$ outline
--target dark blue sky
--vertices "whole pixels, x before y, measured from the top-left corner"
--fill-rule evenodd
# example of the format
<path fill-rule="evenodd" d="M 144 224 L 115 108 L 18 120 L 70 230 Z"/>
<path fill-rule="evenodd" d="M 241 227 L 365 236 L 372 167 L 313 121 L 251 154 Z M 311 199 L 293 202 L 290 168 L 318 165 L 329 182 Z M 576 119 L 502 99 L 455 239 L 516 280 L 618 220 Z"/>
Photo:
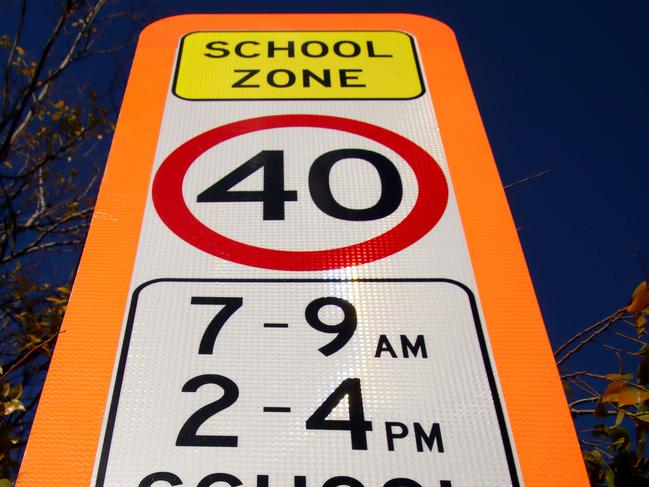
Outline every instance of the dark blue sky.
<path fill-rule="evenodd" d="M 447 23 L 456 34 L 504 185 L 548 169 L 551 173 L 507 191 L 511 206 L 551 340 L 555 347 L 579 330 L 625 305 L 630 293 L 643 276 L 640 260 L 633 255 L 638 252 L 649 263 L 649 235 L 647 195 L 649 163 L 645 148 L 649 132 L 649 67 L 646 61 L 649 48 L 649 3 L 640 0 L 623 2 L 584 1 L 562 2 L 551 0 L 539 2 L 436 0 L 405 0 L 379 3 L 356 0 L 296 1 L 271 2 L 258 0 L 245 2 L 202 0 L 131 0 L 135 11 L 151 20 L 180 13 L 257 12 L 410 12 L 429 16 Z M 51 7 L 38 6 L 39 24 L 47 25 Z M 12 30 L 6 17 L 0 22 L 3 32 Z M 31 38 L 37 43 L 38 27 Z"/>

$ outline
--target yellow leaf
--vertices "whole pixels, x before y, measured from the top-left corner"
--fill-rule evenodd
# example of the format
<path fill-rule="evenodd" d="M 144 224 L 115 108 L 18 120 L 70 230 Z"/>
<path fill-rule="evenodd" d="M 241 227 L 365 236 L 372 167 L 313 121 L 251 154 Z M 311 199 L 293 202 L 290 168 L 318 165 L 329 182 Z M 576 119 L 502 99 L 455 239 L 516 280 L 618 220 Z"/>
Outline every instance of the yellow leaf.
<path fill-rule="evenodd" d="M 602 397 L 602 402 L 615 403 L 620 407 L 635 405 L 649 399 L 649 392 L 632 385 L 621 382 L 612 382 L 607 388 Z"/>
<path fill-rule="evenodd" d="M 16 46 L 16 50 L 21 56 L 25 54 L 25 52 L 23 48 L 19 46 Z"/>
<path fill-rule="evenodd" d="M 21 411 L 25 411 L 25 408 L 21 401 L 17 400 L 19 399 L 15 399 L 10 401 L 4 402 L 4 415 L 8 415 L 13 413 L 14 412 L 19 410 Z"/>
<path fill-rule="evenodd" d="M 618 396 L 618 406 L 622 407 L 626 406 L 635 405 L 649 399 L 649 391 L 646 391 L 631 385 L 629 385 L 621 391 Z"/>
<path fill-rule="evenodd" d="M 13 164 L 12 163 L 8 161 L 4 161 L 3 164 L 7 167 L 11 169 L 13 168 Z"/>
<path fill-rule="evenodd" d="M 54 108 L 59 109 L 63 108 L 65 106 L 65 102 L 62 100 L 60 100 L 54 104 L 53 105 Z"/>
<path fill-rule="evenodd" d="M 649 289 L 646 281 L 642 281 L 636 288 L 633 293 L 631 299 L 625 309 L 629 313 L 633 314 L 638 313 L 643 309 L 649 306 Z"/>
<path fill-rule="evenodd" d="M 22 394 L 23 390 L 23 385 L 19 384 L 14 387 L 11 390 L 9 394 L 9 398 L 13 400 L 16 400 L 20 398 Z"/>
<path fill-rule="evenodd" d="M 614 403 L 618 401 L 619 392 L 625 388 L 627 384 L 623 382 L 616 381 L 609 384 L 602 396 L 602 402 L 606 403 L 607 402 Z"/>
<path fill-rule="evenodd" d="M 640 336 L 644 333 L 646 329 L 647 319 L 644 314 L 640 313 L 635 313 L 633 316 L 634 318 L 637 335 Z"/>

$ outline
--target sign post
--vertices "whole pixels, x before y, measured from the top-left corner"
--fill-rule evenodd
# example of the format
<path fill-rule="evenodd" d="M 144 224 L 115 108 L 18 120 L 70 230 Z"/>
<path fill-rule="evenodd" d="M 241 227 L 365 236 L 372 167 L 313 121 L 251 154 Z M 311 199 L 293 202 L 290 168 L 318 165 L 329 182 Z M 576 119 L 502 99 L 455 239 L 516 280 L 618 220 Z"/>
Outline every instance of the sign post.
<path fill-rule="evenodd" d="M 170 486 L 417 487 L 589 485 L 518 241 L 453 34 L 444 24 L 423 17 L 391 14 L 189 15 L 162 20 L 148 27 L 141 36 L 86 248 L 17 486 L 165 487 Z"/>

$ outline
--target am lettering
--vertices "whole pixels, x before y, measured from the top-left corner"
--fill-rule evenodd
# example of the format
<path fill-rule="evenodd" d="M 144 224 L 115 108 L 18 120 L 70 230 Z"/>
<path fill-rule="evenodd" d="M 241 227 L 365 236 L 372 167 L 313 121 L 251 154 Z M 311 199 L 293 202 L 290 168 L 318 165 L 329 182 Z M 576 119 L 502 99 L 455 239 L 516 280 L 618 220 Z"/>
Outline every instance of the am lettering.
<path fill-rule="evenodd" d="M 418 335 L 413 339 L 405 335 L 399 335 L 399 338 L 390 340 L 387 335 L 381 334 L 378 341 L 375 354 L 375 358 L 389 357 L 394 358 L 419 358 L 428 359 L 428 354 L 425 339 L 423 335 Z"/>

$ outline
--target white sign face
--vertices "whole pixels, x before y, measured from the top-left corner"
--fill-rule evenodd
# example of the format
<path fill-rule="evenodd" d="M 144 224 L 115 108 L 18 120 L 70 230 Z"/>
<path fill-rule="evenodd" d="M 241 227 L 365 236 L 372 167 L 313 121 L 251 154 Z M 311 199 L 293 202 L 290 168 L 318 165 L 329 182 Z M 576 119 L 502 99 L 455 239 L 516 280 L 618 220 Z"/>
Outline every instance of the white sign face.
<path fill-rule="evenodd" d="M 395 31 L 401 51 L 392 53 L 385 37 L 332 31 L 325 33 L 284 32 L 274 41 L 271 33 L 203 32 L 180 43 L 175 78 L 171 80 L 131 284 L 131 301 L 124 328 L 93 479 L 93 487 L 237 486 L 350 487 L 485 487 L 522 485 L 482 316 L 470 259 L 430 96 L 421 77 L 417 39 Z M 389 97 L 363 96 L 365 68 L 346 64 L 335 71 L 274 67 L 255 70 L 231 60 L 239 52 L 241 64 L 253 55 L 289 61 L 300 55 L 310 59 L 328 50 L 344 60 L 364 54 L 371 62 L 408 55 L 410 71 L 404 71 L 403 93 L 392 86 Z M 195 85 L 181 64 L 192 54 L 203 64 L 226 57 L 240 77 L 210 99 L 210 84 Z M 335 96 L 321 95 L 326 84 L 337 82 Z M 307 89 L 317 83 L 321 90 L 311 100 Z M 386 79 L 402 76 L 388 65 Z M 266 94 L 250 100 L 257 87 Z M 281 89 L 297 88 L 281 99 Z M 357 88 L 358 100 L 346 95 Z"/>

